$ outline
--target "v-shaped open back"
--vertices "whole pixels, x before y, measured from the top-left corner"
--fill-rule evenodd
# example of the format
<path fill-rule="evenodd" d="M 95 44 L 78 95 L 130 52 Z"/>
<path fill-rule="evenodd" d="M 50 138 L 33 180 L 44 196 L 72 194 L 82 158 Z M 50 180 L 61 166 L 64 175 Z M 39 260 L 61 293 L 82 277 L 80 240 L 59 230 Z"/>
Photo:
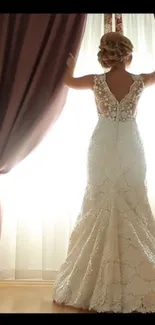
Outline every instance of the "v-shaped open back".
<path fill-rule="evenodd" d="M 107 74 L 102 75 L 104 76 L 104 78 L 105 86 L 107 87 L 107 91 L 109 91 L 114 98 L 118 104 L 119 104 L 125 100 L 128 95 L 129 97 L 130 93 L 131 91 L 132 93 L 132 88 L 133 88 L 135 83 L 137 80 L 137 78 L 136 80 L 133 74 L 131 74 L 131 76 L 133 80 L 133 81 L 129 89 L 129 90 L 121 100 L 118 100 L 114 94 L 111 90 L 109 85 L 107 81 L 107 77 L 106 79 Z"/>
<path fill-rule="evenodd" d="M 94 87 L 93 87 L 97 109 L 99 114 L 103 114 L 106 117 L 113 120 L 125 121 L 131 119 L 135 117 L 136 113 L 137 104 L 144 87 L 143 79 L 141 75 L 132 75 L 133 81 L 133 82 L 130 87 L 129 92 L 119 101 L 117 100 L 115 96 L 110 89 L 108 84 L 106 80 L 106 74 L 101 74 L 103 75 L 95 75 L 94 78 Z"/>

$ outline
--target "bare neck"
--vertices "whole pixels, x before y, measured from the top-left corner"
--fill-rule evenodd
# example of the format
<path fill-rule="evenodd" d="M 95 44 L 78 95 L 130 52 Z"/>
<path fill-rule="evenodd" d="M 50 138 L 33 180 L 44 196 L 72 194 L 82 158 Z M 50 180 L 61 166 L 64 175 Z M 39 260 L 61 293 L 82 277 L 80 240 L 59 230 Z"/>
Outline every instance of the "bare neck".
<path fill-rule="evenodd" d="M 124 71 L 126 70 L 126 68 L 125 64 L 126 63 L 123 62 L 119 63 L 115 66 L 112 67 L 110 71 L 112 72 L 117 70 L 121 71 L 119 70 Z"/>

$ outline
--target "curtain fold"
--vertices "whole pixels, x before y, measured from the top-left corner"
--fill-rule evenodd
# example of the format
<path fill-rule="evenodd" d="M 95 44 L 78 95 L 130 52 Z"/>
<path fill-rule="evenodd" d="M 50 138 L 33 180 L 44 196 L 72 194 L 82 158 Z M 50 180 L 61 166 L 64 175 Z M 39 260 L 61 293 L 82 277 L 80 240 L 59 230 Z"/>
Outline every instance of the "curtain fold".
<path fill-rule="evenodd" d="M 67 89 L 62 83 L 63 77 L 66 67 L 66 62 L 69 52 L 77 54 L 83 34 L 86 18 L 86 14 L 0 14 L 0 27 L 1 31 L 0 40 L 0 108 L 0 174 L 6 173 L 17 163 L 26 157 L 41 140 L 50 125 L 56 121 L 60 114 L 66 99 Z"/>
<path fill-rule="evenodd" d="M 114 14 L 111 13 L 109 14 L 104 14 L 104 33 L 112 32 L 112 15 Z"/>
<path fill-rule="evenodd" d="M 115 14 L 115 24 L 116 28 L 115 26 L 115 31 L 123 34 L 123 25 L 122 18 L 122 14 Z"/>

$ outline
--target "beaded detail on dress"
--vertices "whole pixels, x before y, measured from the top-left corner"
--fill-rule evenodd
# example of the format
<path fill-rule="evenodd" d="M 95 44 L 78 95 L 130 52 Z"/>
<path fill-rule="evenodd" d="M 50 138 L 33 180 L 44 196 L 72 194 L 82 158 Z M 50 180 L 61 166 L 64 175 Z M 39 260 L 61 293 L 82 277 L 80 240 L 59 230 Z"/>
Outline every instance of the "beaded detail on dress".
<path fill-rule="evenodd" d="M 105 74 L 101 74 L 103 75 L 95 75 L 94 78 L 94 87 L 93 87 L 95 98 L 96 103 L 98 111 L 99 114 L 103 114 L 106 118 L 111 119 L 115 121 L 117 120 L 123 122 L 135 118 L 137 112 L 136 111 L 137 104 L 143 90 L 144 86 L 142 76 L 138 75 L 132 75 L 134 81 L 133 82 L 127 95 L 120 101 L 118 101 L 110 90 L 108 85 L 106 81 Z"/>

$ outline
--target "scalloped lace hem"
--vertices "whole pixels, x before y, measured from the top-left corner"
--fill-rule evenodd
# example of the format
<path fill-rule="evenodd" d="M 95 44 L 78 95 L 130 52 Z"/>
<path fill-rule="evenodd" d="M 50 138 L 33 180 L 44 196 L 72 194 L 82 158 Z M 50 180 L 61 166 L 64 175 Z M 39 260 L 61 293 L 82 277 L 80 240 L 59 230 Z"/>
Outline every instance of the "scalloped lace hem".
<path fill-rule="evenodd" d="M 122 306 L 118 303 L 117 303 L 112 307 L 108 307 L 108 305 L 106 303 L 105 306 L 89 306 L 71 301 L 66 302 L 59 299 L 53 298 L 53 302 L 59 305 L 63 305 L 68 307 L 72 307 L 78 309 L 82 309 L 84 313 L 84 311 L 88 311 L 100 313 L 155 313 L 155 304 L 149 304 L 146 297 L 145 298 L 146 303 L 144 303 L 144 297 L 142 297 L 138 299 L 137 303 L 131 305 L 131 304 L 127 307 Z M 154 294 L 154 301 L 155 299 L 155 292 Z"/>

